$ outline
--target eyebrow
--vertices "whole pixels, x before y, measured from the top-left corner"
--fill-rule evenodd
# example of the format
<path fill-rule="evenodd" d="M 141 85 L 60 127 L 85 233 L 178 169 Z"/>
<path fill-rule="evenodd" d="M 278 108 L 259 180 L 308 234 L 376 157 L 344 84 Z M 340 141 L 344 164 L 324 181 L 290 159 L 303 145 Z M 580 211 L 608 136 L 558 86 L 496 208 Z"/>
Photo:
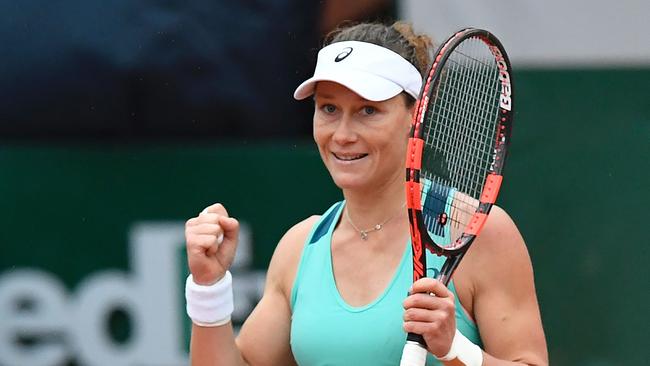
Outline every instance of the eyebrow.
<path fill-rule="evenodd" d="M 325 93 L 320 92 L 322 93 L 314 93 L 313 97 L 314 97 L 315 100 L 317 95 L 321 98 L 329 99 L 333 99 L 336 98 L 331 94 Z"/>
<path fill-rule="evenodd" d="M 318 97 L 322 99 L 327 99 L 331 100 L 336 98 L 334 94 L 320 92 L 319 94 L 318 92 Z M 365 99 L 360 96 L 356 95 L 355 94 L 354 100 L 358 102 L 364 103 L 367 102 L 372 103 L 374 102 Z M 314 93 L 313 98 L 314 102 L 316 99 L 317 93 Z"/>

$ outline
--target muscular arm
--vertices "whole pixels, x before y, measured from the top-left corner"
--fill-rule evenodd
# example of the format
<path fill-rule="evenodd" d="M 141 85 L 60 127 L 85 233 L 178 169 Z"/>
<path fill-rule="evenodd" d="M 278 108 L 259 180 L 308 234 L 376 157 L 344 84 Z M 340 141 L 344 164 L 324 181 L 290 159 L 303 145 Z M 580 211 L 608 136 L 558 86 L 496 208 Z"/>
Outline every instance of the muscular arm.
<path fill-rule="evenodd" d="M 243 366 L 246 365 L 241 356 L 235 344 L 232 325 L 229 322 L 227 325 L 216 327 L 201 327 L 196 325 L 192 325 L 192 333 L 190 347 L 190 361 L 192 366 L 225 365 L 239 365 Z"/>
<path fill-rule="evenodd" d="M 507 214 L 498 207 L 494 207 L 483 231 L 469 252 L 462 265 L 471 270 L 471 279 L 473 294 L 472 308 L 479 328 L 485 349 L 483 366 L 507 365 L 548 365 L 546 343 L 535 291 L 532 265 L 524 241 L 515 225 Z"/>
<path fill-rule="evenodd" d="M 196 366 L 210 365 L 237 366 L 295 365 L 289 342 L 291 313 L 289 303 L 291 288 L 306 236 L 317 218 L 314 216 L 296 225 L 286 233 L 277 246 L 269 266 L 263 297 L 244 324 L 236 340 L 230 323 L 220 327 L 209 328 L 193 325 L 190 349 L 191 353 L 191 365 Z"/>
<path fill-rule="evenodd" d="M 290 305 L 290 295 L 305 240 L 311 228 L 318 217 L 314 216 L 298 224 L 288 231 L 277 246 L 268 269 L 266 286 L 263 297 L 244 324 L 237 340 L 237 344 L 245 360 L 251 365 L 257 366 L 292 365 L 296 364 L 290 349 L 291 312 Z"/>

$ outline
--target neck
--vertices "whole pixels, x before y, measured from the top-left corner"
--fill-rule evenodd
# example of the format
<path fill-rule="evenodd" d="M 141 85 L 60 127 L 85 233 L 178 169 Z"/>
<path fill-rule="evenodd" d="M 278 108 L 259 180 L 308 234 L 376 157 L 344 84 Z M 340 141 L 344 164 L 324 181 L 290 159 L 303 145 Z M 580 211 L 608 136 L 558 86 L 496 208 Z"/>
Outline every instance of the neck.
<path fill-rule="evenodd" d="M 362 230 L 369 229 L 382 222 L 394 216 L 396 217 L 390 221 L 398 221 L 402 215 L 406 218 L 406 211 L 404 204 L 406 198 L 404 180 L 400 176 L 385 184 L 378 187 L 356 191 L 344 191 L 343 194 L 346 201 L 346 209 L 357 227 Z"/>

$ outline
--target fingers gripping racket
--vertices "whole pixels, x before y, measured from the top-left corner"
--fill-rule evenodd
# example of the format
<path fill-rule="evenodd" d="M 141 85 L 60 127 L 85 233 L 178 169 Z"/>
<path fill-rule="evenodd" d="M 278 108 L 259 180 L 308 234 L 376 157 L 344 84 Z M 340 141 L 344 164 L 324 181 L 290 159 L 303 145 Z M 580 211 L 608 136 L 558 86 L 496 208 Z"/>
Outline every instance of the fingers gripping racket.
<path fill-rule="evenodd" d="M 511 66 L 506 53 L 498 39 L 488 31 L 468 28 L 454 34 L 438 48 L 419 100 L 408 145 L 406 177 L 407 204 L 412 242 L 414 282 L 426 275 L 425 247 L 447 258 L 436 278 L 447 286 L 454 271 L 474 240 L 479 234 L 496 199 L 502 180 L 502 171 L 510 138 L 513 109 Z M 423 366 L 426 360 L 426 343 L 420 334 L 408 334 L 401 362 L 402 366 Z"/>

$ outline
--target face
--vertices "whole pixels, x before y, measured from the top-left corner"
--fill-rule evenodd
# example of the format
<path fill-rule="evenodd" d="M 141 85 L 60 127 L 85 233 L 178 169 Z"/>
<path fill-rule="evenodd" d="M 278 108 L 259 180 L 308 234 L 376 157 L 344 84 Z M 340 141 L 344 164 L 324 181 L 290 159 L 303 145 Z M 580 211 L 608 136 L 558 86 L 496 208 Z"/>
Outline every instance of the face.
<path fill-rule="evenodd" d="M 397 182 L 402 182 L 404 173 L 406 150 L 413 109 L 406 106 L 406 98 L 401 94 L 385 101 L 377 102 L 368 101 L 345 87 L 337 83 L 324 81 L 318 83 L 315 90 L 314 137 L 322 159 L 337 186 L 342 189 L 367 189 Z"/>

